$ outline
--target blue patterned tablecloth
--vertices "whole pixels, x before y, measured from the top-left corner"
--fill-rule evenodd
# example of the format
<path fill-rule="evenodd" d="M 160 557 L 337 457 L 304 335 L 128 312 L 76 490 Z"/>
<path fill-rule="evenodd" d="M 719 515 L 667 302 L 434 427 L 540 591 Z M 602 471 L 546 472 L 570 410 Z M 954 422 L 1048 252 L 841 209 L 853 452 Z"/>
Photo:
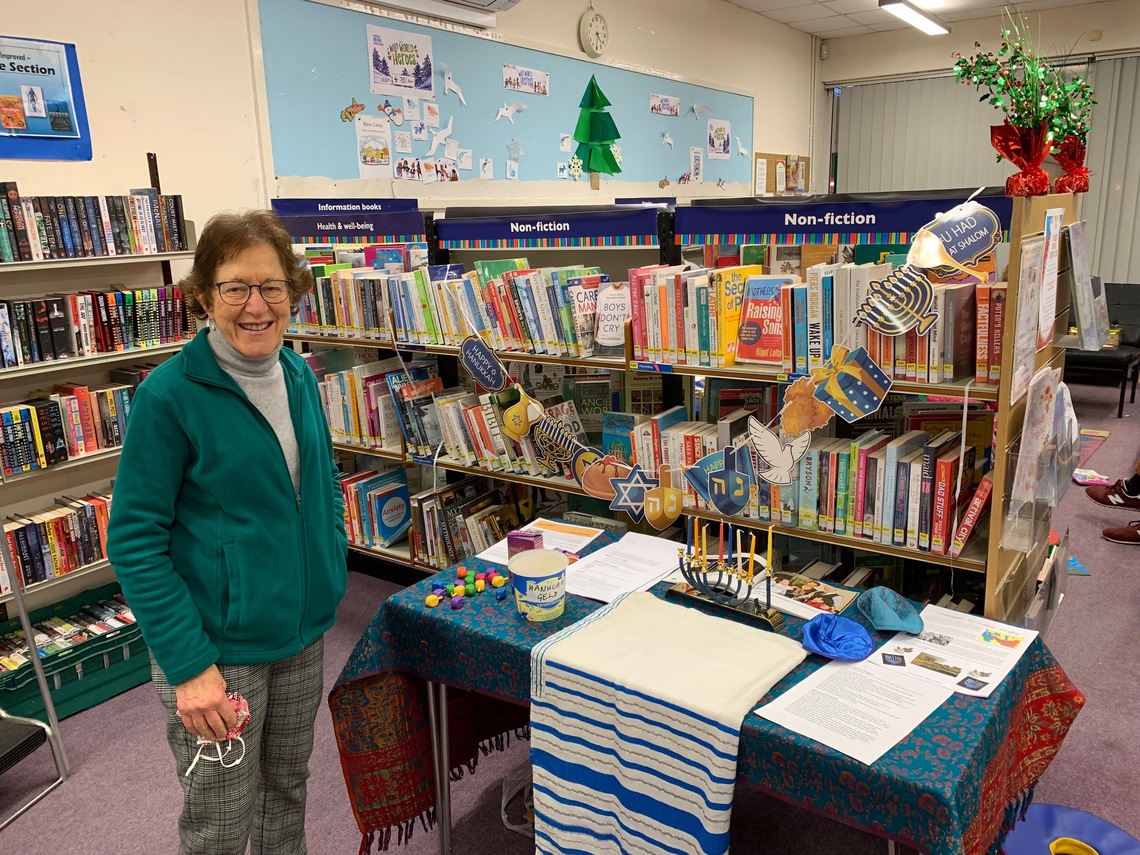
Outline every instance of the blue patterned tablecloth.
<path fill-rule="evenodd" d="M 871 767 L 749 712 L 743 724 L 739 764 L 740 778 L 782 799 L 934 855 L 983 855 L 994 851 L 1030 800 L 1033 786 L 1052 758 L 1084 701 L 1038 637 L 1016 667 L 987 700 L 955 695 Z M 511 597 L 499 602 L 489 590 L 468 600 L 460 610 L 425 607 L 424 598 L 439 580 L 454 580 L 454 571 L 446 571 L 391 596 L 381 607 L 356 646 L 338 682 L 338 688 L 395 674 L 429 680 L 521 705 L 529 703 L 530 651 L 536 643 L 602 606 L 593 601 L 569 595 L 563 617 L 546 623 L 527 623 L 516 613 Z M 827 660 L 811 655 L 771 690 L 768 700 L 809 676 Z M 802 621 L 789 617 L 783 631 L 798 640 Z M 468 571 L 478 573 L 492 565 L 467 560 Z M 866 623 L 856 608 L 845 614 Z M 345 733 L 340 746 L 360 739 Z M 870 631 L 880 644 L 891 636 Z M 654 592 L 663 595 L 667 585 L 658 585 Z M 593 548 L 610 541 L 607 534 Z"/>

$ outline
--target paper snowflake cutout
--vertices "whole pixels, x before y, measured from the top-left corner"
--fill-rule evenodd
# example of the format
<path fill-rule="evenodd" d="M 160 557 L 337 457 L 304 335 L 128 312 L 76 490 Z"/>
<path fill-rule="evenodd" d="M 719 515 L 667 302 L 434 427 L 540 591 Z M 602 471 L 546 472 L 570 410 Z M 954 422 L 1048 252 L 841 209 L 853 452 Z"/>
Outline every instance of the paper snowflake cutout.
<path fill-rule="evenodd" d="M 583 161 L 575 154 L 570 159 L 568 165 L 568 174 L 576 180 L 582 175 L 583 169 Z"/>
<path fill-rule="evenodd" d="M 507 146 L 509 158 L 512 160 L 518 160 L 525 152 L 522 147 L 522 144 L 516 139 L 512 138 Z"/>
<path fill-rule="evenodd" d="M 610 145 L 610 150 L 613 156 L 615 162 L 620 166 L 622 163 L 622 153 L 619 145 L 615 144 Z"/>

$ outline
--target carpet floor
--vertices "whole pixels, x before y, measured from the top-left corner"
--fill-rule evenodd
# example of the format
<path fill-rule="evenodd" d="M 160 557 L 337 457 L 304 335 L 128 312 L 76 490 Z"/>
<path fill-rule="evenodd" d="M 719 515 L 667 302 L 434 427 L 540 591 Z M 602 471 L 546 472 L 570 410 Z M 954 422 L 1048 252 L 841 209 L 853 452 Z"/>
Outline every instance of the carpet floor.
<path fill-rule="evenodd" d="M 1073 484 L 1054 513 L 1054 528 L 1069 531 L 1072 551 L 1093 572 L 1089 577 L 1068 576 L 1067 595 L 1045 640 L 1088 701 L 1059 754 L 1037 787 L 1036 800 L 1088 810 L 1140 838 L 1140 805 L 1135 796 L 1136 769 L 1140 767 L 1140 741 L 1135 738 L 1133 715 L 1140 706 L 1140 648 L 1133 642 L 1140 633 L 1140 549 L 1103 541 L 1100 529 L 1129 522 L 1128 513 L 1097 507 Z M 66 720 L 60 725 L 73 770 L 70 780 L 0 834 L 0 853 L 50 855 L 75 849 L 94 855 L 152 855 L 177 851 L 175 824 L 181 796 L 163 734 L 163 712 L 152 688 L 146 684 Z M 742 787 L 733 810 L 733 855 L 780 852 L 820 855 L 883 853 L 883 841 Z M 526 743 L 512 743 L 510 750 L 481 759 L 477 772 L 453 785 L 455 855 L 522 855 L 533 851 L 533 841 L 506 830 L 499 819 L 501 778 L 528 758 Z M 319 714 L 307 810 L 308 850 L 313 855 L 354 855 L 361 842 L 348 803 L 328 713 Z M 1130 473 L 1140 449 L 1140 405 L 1127 405 L 1125 420 L 1115 419 L 1117 392 L 1110 387 L 1072 386 L 1072 396 L 1082 427 L 1112 431 L 1097 453 L 1097 469 L 1115 479 Z M 391 584 L 354 572 L 334 629 L 326 636 L 326 690 L 331 686 L 359 635 L 380 602 L 397 589 Z M 47 747 L 0 779 L 0 818 L 7 816 L 55 776 Z M 437 836 L 420 828 L 402 851 L 407 855 L 426 855 L 437 851 Z"/>

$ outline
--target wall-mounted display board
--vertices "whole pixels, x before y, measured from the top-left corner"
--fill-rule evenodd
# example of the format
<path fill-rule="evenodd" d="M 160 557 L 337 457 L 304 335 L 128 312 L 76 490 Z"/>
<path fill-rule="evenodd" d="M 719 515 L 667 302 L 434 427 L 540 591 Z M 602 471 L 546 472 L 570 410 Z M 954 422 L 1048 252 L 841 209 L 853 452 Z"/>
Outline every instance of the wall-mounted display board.
<path fill-rule="evenodd" d="M 756 152 L 753 157 L 753 195 L 788 195 L 805 194 L 810 187 L 810 156 Z"/>
<path fill-rule="evenodd" d="M 692 181 L 752 183 L 752 97 L 515 46 L 487 38 L 421 26 L 309 0 L 258 0 L 274 174 L 281 176 L 323 177 L 328 179 L 387 178 L 408 182 L 408 195 L 429 182 L 474 180 L 575 180 L 572 158 L 579 144 L 574 139 L 583 111 L 580 105 L 592 75 L 609 104 L 604 110 L 618 127 L 619 181 L 682 183 Z"/>

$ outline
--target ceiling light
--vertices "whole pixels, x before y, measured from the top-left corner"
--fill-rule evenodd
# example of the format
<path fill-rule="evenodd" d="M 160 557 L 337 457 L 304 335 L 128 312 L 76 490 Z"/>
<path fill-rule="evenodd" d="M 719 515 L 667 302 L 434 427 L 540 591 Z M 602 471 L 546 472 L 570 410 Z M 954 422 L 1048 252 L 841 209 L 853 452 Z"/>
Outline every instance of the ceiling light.
<path fill-rule="evenodd" d="M 932 15 L 918 8 L 906 0 L 879 0 L 879 8 L 894 15 L 910 25 L 929 35 L 940 35 L 949 34 L 950 29 L 944 24 Z"/>

